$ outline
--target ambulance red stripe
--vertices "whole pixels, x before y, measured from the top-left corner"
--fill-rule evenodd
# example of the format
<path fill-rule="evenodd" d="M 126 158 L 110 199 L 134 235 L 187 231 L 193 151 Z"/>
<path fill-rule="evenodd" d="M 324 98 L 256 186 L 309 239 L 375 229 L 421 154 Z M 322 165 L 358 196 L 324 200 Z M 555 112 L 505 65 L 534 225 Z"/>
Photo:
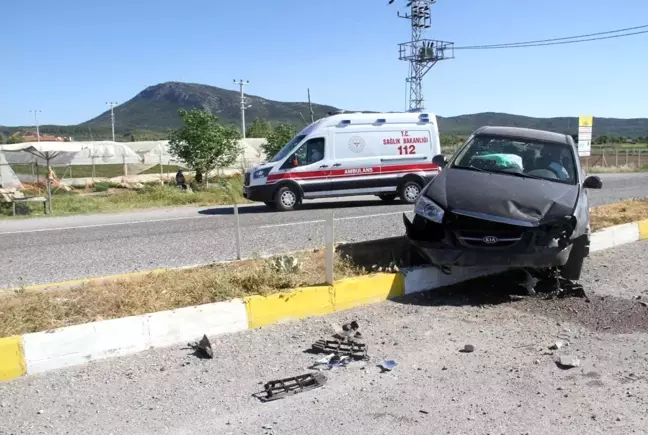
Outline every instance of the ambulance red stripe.
<path fill-rule="evenodd" d="M 410 173 L 417 172 L 438 170 L 438 166 L 431 163 L 416 163 L 418 164 L 397 165 L 353 168 L 345 169 L 327 170 L 323 170 L 300 172 L 289 172 L 269 175 L 267 181 L 270 182 L 287 179 L 300 180 L 309 180 L 333 178 L 341 178 L 367 176 L 372 176 L 388 174 Z M 359 172 L 352 172 L 355 168 Z"/>

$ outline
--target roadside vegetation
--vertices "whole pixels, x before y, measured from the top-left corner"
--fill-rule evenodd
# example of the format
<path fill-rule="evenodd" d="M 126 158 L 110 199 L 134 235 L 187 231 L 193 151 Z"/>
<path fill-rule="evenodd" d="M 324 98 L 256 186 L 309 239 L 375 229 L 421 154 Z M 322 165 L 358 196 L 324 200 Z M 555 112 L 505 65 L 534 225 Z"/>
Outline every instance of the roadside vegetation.
<path fill-rule="evenodd" d="M 596 207 L 591 210 L 591 223 L 593 231 L 612 226 L 648 219 L 648 199 L 639 199 L 641 200 L 628 201 Z"/>
<path fill-rule="evenodd" d="M 89 322 L 129 316 L 221 301 L 252 295 L 263 295 L 298 287 L 318 285 L 324 283 L 324 251 L 317 251 L 269 259 L 260 259 L 235 262 L 188 270 L 171 271 L 103 284 L 90 284 L 72 289 L 60 290 L 55 289 L 32 291 L 18 290 L 0 295 L 0 337 L 39 331 Z M 340 278 L 366 274 L 367 270 L 338 255 L 335 264 L 335 277 Z M 291 259 L 297 259 L 298 270 L 292 269 Z M 286 267 L 280 266 L 282 258 Z"/>
<path fill-rule="evenodd" d="M 116 183 L 100 182 L 96 183 L 92 186 L 84 187 L 79 186 L 68 191 L 54 189 L 52 202 L 53 212 L 51 216 L 59 216 L 79 214 L 110 212 L 118 212 L 148 208 L 182 206 L 201 206 L 222 205 L 246 202 L 242 196 L 243 180 L 242 176 L 239 175 L 212 179 L 208 185 L 194 185 L 194 191 L 183 191 L 173 184 L 148 183 L 134 188 L 125 188 Z M 15 218 L 26 217 L 44 217 L 42 204 L 20 204 L 17 210 L 21 215 Z M 0 218 L 12 218 L 12 204 L 0 203 Z M 42 189 L 29 188 L 22 191 L 27 196 L 44 196 Z"/>
<path fill-rule="evenodd" d="M 324 282 L 324 253 L 321 249 L 287 256 L 240 261 L 192 269 L 154 273 L 143 276 L 103 283 L 92 283 L 69 289 L 10 290 L 0 294 L 0 337 L 45 330 L 89 322 L 142 314 L 221 301 L 252 295 L 266 295 L 293 288 L 320 285 Z M 335 261 L 335 279 L 365 275 L 381 271 L 392 272 L 405 265 L 400 260 L 400 246 L 396 241 L 385 240 L 355 251 L 338 248 Z M 592 226 L 595 231 L 606 227 L 648 218 L 648 199 L 603 206 L 592 210 Z"/>

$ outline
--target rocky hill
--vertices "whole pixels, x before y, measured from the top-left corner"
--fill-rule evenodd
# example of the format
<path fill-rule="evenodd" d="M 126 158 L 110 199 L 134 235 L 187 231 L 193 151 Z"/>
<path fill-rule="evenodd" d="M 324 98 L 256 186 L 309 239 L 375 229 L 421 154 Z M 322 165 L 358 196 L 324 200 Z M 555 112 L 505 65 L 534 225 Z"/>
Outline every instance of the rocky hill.
<path fill-rule="evenodd" d="M 190 109 L 195 108 L 212 111 L 221 121 L 240 125 L 240 96 L 238 92 L 201 84 L 174 82 L 166 82 L 146 88 L 131 99 L 115 108 L 117 140 L 141 140 L 165 138 L 169 129 L 179 127 L 178 108 Z M 488 112 L 450 117 L 439 117 L 440 132 L 447 135 L 468 135 L 482 125 L 495 125 L 529 127 L 573 134 L 577 133 L 578 121 L 577 117 L 537 118 L 501 113 Z M 305 119 L 310 118 L 307 102 L 283 102 L 270 100 L 248 94 L 247 101 L 250 106 L 245 113 L 248 123 L 257 117 L 276 123 L 283 122 L 303 127 Z M 61 136 L 71 136 L 77 140 L 104 140 L 110 138 L 110 112 L 106 111 L 93 119 L 75 126 L 41 126 L 41 132 Z M 632 138 L 648 137 L 648 118 L 631 119 L 601 118 L 595 117 L 594 136 L 600 136 Z M 328 105 L 312 104 L 316 119 L 339 109 Z M 7 136 L 23 127 L 0 127 L 0 132 Z M 364 108 L 346 108 L 351 110 Z"/>

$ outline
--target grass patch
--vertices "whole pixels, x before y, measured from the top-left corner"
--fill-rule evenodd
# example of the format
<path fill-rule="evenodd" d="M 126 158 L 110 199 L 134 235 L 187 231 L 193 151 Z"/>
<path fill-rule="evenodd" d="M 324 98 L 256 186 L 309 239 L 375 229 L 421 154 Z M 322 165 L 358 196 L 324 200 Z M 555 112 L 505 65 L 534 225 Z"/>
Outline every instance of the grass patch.
<path fill-rule="evenodd" d="M 172 271 L 104 284 L 91 284 L 73 289 L 57 290 L 18 291 L 0 296 L 0 337 L 46 330 L 90 322 L 142 314 L 227 300 L 250 295 L 262 295 L 292 288 L 322 284 L 324 280 L 324 255 L 323 251 L 296 254 L 301 270 L 292 273 L 278 270 L 270 260 L 261 259 L 236 262 L 183 271 Z M 347 255 L 337 254 L 335 266 L 336 279 L 367 274 L 366 268 L 352 262 Z"/>
<path fill-rule="evenodd" d="M 221 205 L 246 202 L 242 196 L 243 180 L 241 176 L 226 177 L 219 183 L 211 183 L 209 188 L 189 192 L 179 190 L 176 186 L 164 185 L 154 183 L 137 190 L 122 189 L 115 189 L 113 185 L 106 183 L 96 183 L 94 189 L 79 189 L 68 192 L 61 190 L 54 191 L 52 202 L 53 215 L 65 215 L 125 211 L 137 209 L 194 205 L 198 206 Z M 31 208 L 28 216 L 37 217 L 43 216 L 43 207 L 35 204 L 25 204 Z M 0 208 L 0 218 L 11 216 L 11 207 Z M 44 192 L 32 191 L 26 191 L 26 196 L 43 196 Z"/>
<path fill-rule="evenodd" d="M 594 231 L 611 226 L 634 222 L 641 220 L 648 219 L 648 199 L 641 199 L 643 200 L 628 201 L 596 207 L 590 212 L 592 229 Z"/>

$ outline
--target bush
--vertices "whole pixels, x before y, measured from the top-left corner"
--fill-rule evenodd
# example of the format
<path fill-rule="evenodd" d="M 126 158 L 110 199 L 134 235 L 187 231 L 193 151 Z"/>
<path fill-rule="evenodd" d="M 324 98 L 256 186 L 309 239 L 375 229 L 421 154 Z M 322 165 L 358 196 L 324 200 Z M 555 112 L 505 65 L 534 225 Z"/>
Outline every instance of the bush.
<path fill-rule="evenodd" d="M 94 190 L 97 192 L 106 192 L 108 191 L 110 187 L 110 183 L 106 182 L 96 182 L 94 186 Z"/>

